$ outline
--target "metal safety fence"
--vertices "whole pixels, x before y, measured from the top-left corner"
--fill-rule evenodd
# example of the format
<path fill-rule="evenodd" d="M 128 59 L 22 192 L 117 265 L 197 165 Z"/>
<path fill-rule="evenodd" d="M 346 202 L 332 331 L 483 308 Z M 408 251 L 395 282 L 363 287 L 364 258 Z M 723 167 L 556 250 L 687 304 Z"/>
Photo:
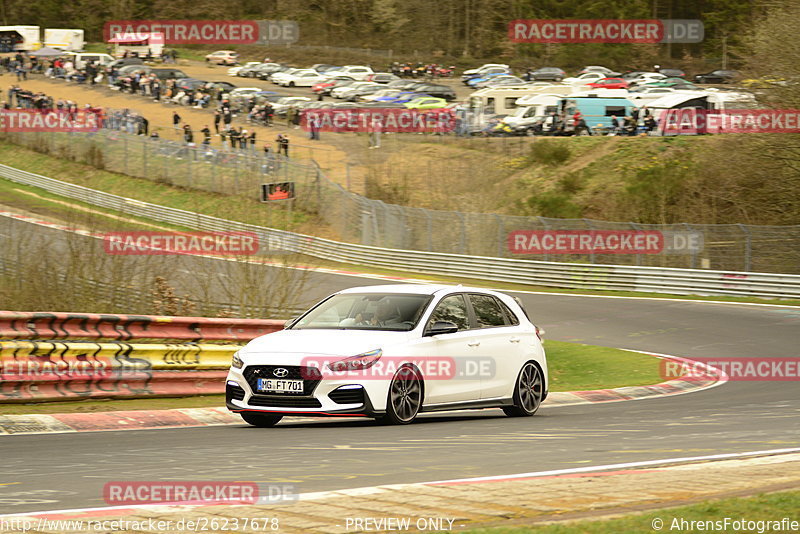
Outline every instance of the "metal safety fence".
<path fill-rule="evenodd" d="M 4 133 L 0 137 L 39 151 L 106 169 L 177 186 L 250 199 L 259 199 L 261 183 L 291 181 L 295 183 L 295 208 L 320 218 L 342 241 L 375 247 L 465 255 L 595 264 L 784 273 L 800 273 L 800 226 L 763 226 L 735 224 L 647 224 L 580 219 L 564 219 L 423 209 L 386 203 L 359 195 L 328 179 L 314 162 L 295 161 L 273 154 L 269 157 L 250 151 L 222 151 L 201 147 L 192 147 L 165 140 L 154 140 L 121 132 L 104 130 L 94 134 L 44 133 Z M 659 232 L 670 238 L 694 239 L 700 246 L 648 254 L 575 254 L 516 253 L 510 245 L 510 234 L 522 231 L 572 231 L 576 230 Z"/>
<path fill-rule="evenodd" d="M 541 261 L 406 250 L 346 243 L 228 220 L 122 197 L 0 165 L 0 177 L 20 183 L 40 188 L 52 193 L 132 215 L 208 231 L 248 231 L 256 234 L 262 247 L 273 250 L 294 252 L 328 260 L 392 269 L 464 278 L 570 288 L 711 295 L 727 295 L 784 298 L 800 298 L 800 275 L 753 272 L 665 268 L 647 266 L 599 265 Z"/>

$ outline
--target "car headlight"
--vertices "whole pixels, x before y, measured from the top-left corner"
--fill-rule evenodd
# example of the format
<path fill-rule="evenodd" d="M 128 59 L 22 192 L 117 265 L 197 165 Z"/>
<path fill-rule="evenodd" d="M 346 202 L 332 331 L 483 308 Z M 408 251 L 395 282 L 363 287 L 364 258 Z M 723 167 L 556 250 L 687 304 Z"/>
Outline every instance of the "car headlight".
<path fill-rule="evenodd" d="M 244 363 L 240 356 L 238 350 L 233 356 L 231 365 L 233 368 L 240 369 L 243 367 Z"/>
<path fill-rule="evenodd" d="M 361 370 L 370 368 L 379 360 L 382 354 L 382 349 L 378 349 L 360 354 L 356 356 L 350 357 L 334 362 L 329 363 L 327 367 L 331 370 L 336 372 L 340 371 Z"/>

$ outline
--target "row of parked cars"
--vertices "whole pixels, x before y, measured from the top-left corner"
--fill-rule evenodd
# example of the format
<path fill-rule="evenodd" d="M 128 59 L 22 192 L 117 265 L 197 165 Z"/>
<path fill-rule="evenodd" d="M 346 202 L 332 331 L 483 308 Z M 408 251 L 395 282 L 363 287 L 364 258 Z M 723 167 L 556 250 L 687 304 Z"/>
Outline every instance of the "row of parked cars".
<path fill-rule="evenodd" d="M 283 87 L 310 87 L 313 94 L 327 96 L 347 102 L 368 103 L 372 105 L 385 105 L 394 104 L 413 109 L 432 109 L 444 107 L 456 99 L 456 93 L 450 86 L 424 81 L 403 79 L 391 73 L 375 72 L 370 66 L 354 65 L 339 66 L 324 64 L 318 64 L 308 68 L 294 68 L 276 63 L 262 63 L 255 62 L 229 69 L 228 73 L 239 77 L 264 79 Z"/>
<path fill-rule="evenodd" d="M 478 89 L 489 87 L 521 85 L 538 81 L 550 81 L 581 85 L 587 85 L 591 83 L 598 83 L 602 80 L 615 80 L 615 82 L 603 81 L 603 85 L 610 83 L 618 83 L 621 79 L 627 83 L 626 87 L 663 80 L 670 79 L 675 83 L 691 83 L 682 69 L 660 68 L 655 72 L 631 71 L 623 74 L 601 66 L 588 66 L 583 69 L 574 77 L 568 76 L 564 70 L 554 67 L 545 67 L 528 72 L 522 77 L 516 76 L 507 64 L 486 64 L 478 68 L 465 71 L 462 77 L 462 82 L 466 85 Z M 715 70 L 708 73 L 699 74 L 694 77 L 694 82 L 701 84 L 716 84 L 729 83 L 740 79 L 739 72 L 730 70 Z"/>

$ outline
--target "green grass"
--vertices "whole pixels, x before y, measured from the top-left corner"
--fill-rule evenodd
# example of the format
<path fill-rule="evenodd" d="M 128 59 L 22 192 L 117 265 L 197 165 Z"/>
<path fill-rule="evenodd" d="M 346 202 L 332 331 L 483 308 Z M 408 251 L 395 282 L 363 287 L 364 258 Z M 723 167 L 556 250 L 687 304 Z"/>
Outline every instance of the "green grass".
<path fill-rule="evenodd" d="M 662 382 L 659 372 L 659 360 L 652 356 L 611 348 L 549 340 L 545 340 L 544 346 L 546 351 L 552 391 L 573 391 L 612 388 L 627 386 L 646 385 Z"/>
<path fill-rule="evenodd" d="M 91 399 L 57 402 L 21 403 L 12 403 L 0 404 L 0 411 L 4 415 L 74 413 L 100 412 L 134 410 L 154 410 L 186 408 L 225 407 L 225 394 L 185 397 L 163 398 L 123 399 Z"/>
<path fill-rule="evenodd" d="M 800 490 L 775 493 L 763 494 L 751 497 L 711 500 L 693 505 L 670 508 L 639 514 L 631 514 L 615 519 L 561 523 L 539 526 L 474 529 L 465 531 L 470 534 L 586 534 L 655 533 L 660 531 L 653 528 L 654 521 L 663 521 L 660 532 L 688 532 L 711 531 L 707 528 L 686 528 L 678 529 L 681 519 L 687 521 L 722 521 L 726 517 L 736 520 L 744 519 L 750 521 L 779 521 L 783 518 L 798 521 L 797 511 L 800 507 Z M 754 530 L 717 529 L 716 532 L 757 532 L 759 527 Z M 788 532 L 792 531 L 779 528 L 772 528 L 763 532 Z M 675 529 L 670 529 L 676 520 Z"/>
<path fill-rule="evenodd" d="M 546 340 L 545 344 L 551 381 L 551 391 L 567 391 L 611 388 L 623 386 L 653 384 L 661 381 L 658 371 L 658 360 L 649 356 L 617 349 Z M 175 398 L 159 398 L 104 400 L 91 399 L 60 402 L 27 403 L 23 404 L 11 403 L 2 405 L 2 413 L 7 414 L 96 412 L 123 410 L 152 410 L 178 408 L 224 407 L 224 394 Z"/>

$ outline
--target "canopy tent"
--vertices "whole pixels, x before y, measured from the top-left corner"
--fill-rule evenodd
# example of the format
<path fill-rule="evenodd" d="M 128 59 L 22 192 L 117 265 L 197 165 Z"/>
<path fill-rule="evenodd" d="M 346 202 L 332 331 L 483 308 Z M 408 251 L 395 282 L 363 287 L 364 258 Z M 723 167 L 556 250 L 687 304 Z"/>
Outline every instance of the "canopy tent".
<path fill-rule="evenodd" d="M 40 49 L 29 54 L 30 56 L 37 57 L 52 57 L 61 56 L 67 54 L 67 52 L 60 50 L 48 47 L 44 47 Z"/>

